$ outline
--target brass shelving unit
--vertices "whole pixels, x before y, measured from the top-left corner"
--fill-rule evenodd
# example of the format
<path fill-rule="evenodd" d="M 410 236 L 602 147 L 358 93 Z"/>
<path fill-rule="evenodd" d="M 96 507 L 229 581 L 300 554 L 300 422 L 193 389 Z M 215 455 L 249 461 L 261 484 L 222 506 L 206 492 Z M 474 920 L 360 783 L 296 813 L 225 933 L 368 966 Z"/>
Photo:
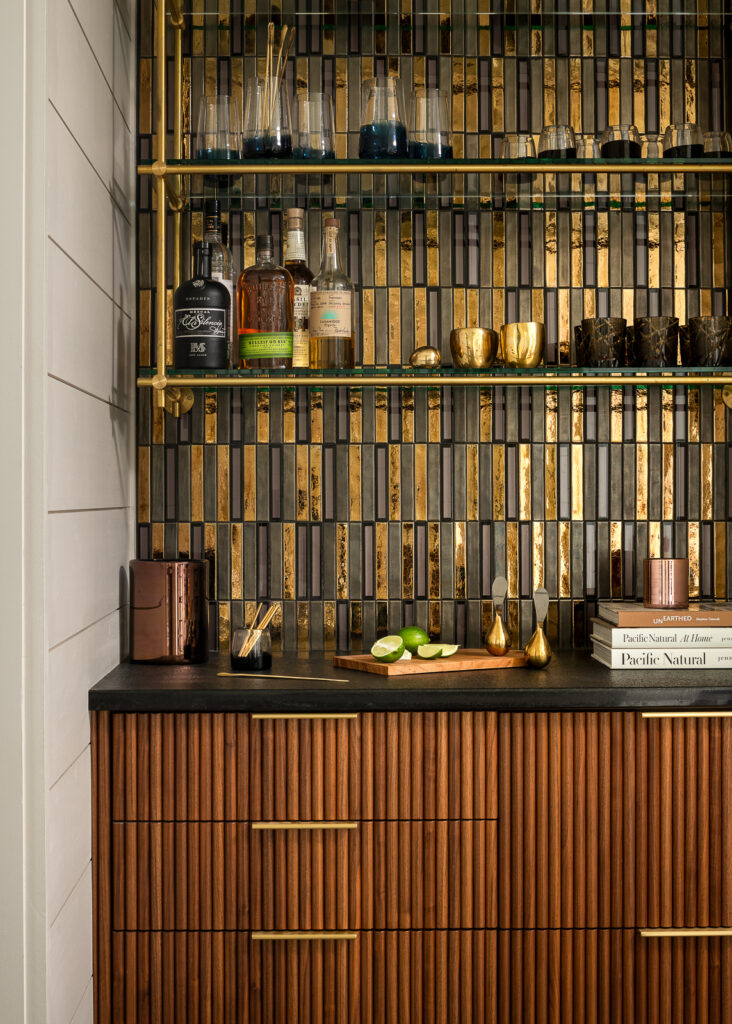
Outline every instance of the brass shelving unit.
<path fill-rule="evenodd" d="M 732 174 L 732 161 L 715 159 L 690 161 L 580 160 L 557 162 L 537 160 L 513 162 L 492 159 L 478 160 L 368 162 L 355 159 L 312 162 L 290 160 L 271 162 L 260 160 L 217 164 L 182 160 L 182 33 L 185 23 L 183 0 L 159 0 L 155 14 L 156 90 L 157 110 L 154 160 L 137 165 L 137 174 L 153 177 L 156 202 L 156 303 L 166 294 L 166 208 L 173 212 L 174 288 L 180 283 L 181 251 L 181 220 L 184 204 L 183 177 L 211 174 L 264 176 L 288 174 L 300 176 L 331 174 L 378 175 L 382 174 L 495 175 L 510 173 L 573 174 Z M 158 406 L 179 417 L 193 405 L 195 388 L 244 387 L 346 387 L 543 386 L 550 387 L 715 385 L 721 387 L 724 403 L 732 410 L 732 370 L 639 370 L 584 374 L 582 368 L 547 367 L 541 371 L 450 373 L 438 371 L 414 372 L 411 368 L 381 373 L 378 369 L 339 374 L 268 374 L 261 372 L 234 371 L 212 375 L 193 375 L 166 366 L 167 317 L 158 310 L 156 318 L 155 372 L 138 376 L 137 387 L 154 389 Z M 168 20 L 175 31 L 173 80 L 174 91 L 173 159 L 166 159 L 166 77 L 163 70 Z"/>

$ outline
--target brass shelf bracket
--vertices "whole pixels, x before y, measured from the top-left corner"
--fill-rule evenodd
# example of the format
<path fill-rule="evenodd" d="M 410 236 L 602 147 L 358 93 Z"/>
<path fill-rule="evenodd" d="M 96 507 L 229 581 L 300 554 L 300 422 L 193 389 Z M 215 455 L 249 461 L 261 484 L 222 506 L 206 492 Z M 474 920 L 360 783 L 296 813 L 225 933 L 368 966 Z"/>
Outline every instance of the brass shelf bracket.
<path fill-rule="evenodd" d="M 181 0 L 168 0 L 168 5 L 170 13 L 170 19 L 171 23 L 176 30 L 182 30 L 185 26 L 185 22 Z"/>
<path fill-rule="evenodd" d="M 158 403 L 170 414 L 178 418 L 190 411 L 194 403 L 194 393 L 191 388 L 171 384 L 166 376 L 162 374 L 157 374 L 152 378 L 151 385 L 153 390 L 158 396 Z"/>

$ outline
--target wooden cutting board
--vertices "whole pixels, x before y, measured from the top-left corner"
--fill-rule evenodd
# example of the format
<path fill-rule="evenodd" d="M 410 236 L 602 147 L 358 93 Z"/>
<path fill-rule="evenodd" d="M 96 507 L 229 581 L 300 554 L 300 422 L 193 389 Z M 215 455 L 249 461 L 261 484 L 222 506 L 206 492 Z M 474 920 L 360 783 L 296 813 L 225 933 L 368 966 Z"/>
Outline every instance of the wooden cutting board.
<path fill-rule="evenodd" d="M 439 658 L 431 660 L 421 659 L 415 656 L 410 660 L 387 663 L 376 661 L 371 654 L 336 655 L 333 662 L 336 667 L 344 668 L 388 676 L 431 674 L 446 674 L 463 671 L 484 671 L 488 670 L 525 667 L 527 659 L 522 651 L 511 650 L 504 656 L 493 656 L 485 650 L 460 649 L 456 654 L 446 658 Z"/>

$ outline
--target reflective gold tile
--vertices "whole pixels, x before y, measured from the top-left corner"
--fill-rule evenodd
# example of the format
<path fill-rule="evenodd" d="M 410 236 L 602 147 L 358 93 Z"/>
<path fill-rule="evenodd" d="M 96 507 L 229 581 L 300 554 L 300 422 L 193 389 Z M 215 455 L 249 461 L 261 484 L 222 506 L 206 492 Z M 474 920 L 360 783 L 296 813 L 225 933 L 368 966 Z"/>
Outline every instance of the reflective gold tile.
<path fill-rule="evenodd" d="M 727 523 L 717 521 L 714 525 L 714 595 L 716 600 L 725 600 L 727 596 L 727 546 L 726 541 Z"/>
<path fill-rule="evenodd" d="M 215 390 L 206 391 L 204 400 L 205 416 L 205 421 L 204 434 L 206 443 L 216 443 L 217 437 L 217 406 L 218 396 Z"/>
<path fill-rule="evenodd" d="M 243 529 L 240 523 L 233 522 L 231 525 L 231 579 L 230 584 L 232 601 L 241 600 L 243 597 L 242 574 L 243 536 Z"/>
<path fill-rule="evenodd" d="M 428 522 L 428 596 L 431 598 L 440 598 L 440 524 L 437 522 Z"/>
<path fill-rule="evenodd" d="M 402 287 L 411 287 L 413 279 L 412 271 L 413 261 L 412 220 L 411 214 L 407 211 L 402 211 L 400 215 L 400 279 Z"/>
<path fill-rule="evenodd" d="M 544 588 L 545 570 L 544 522 L 535 520 L 532 524 L 532 590 L 535 591 L 540 588 Z"/>
<path fill-rule="evenodd" d="M 505 515 L 505 449 L 503 444 L 495 444 L 492 449 L 493 459 L 493 516 L 494 520 L 502 520 Z"/>
<path fill-rule="evenodd" d="M 657 558 L 662 557 L 661 528 L 661 523 L 658 521 L 651 521 L 648 525 L 648 557 L 653 558 Z"/>
<path fill-rule="evenodd" d="M 314 522 L 319 522 L 322 517 L 322 445 L 310 445 L 309 451 L 310 469 L 310 519 Z"/>
<path fill-rule="evenodd" d="M 479 439 L 481 443 L 491 442 L 492 438 L 492 390 L 487 388 L 480 388 L 480 426 Z"/>
<path fill-rule="evenodd" d="M 231 610 L 229 601 L 220 601 L 217 603 L 218 617 L 218 636 L 219 650 L 226 651 L 229 649 L 231 641 Z"/>
<path fill-rule="evenodd" d="M 388 590 L 388 525 L 384 522 L 377 522 L 374 527 L 375 541 L 375 595 L 377 600 L 387 600 L 390 596 Z M 396 598 L 400 595 L 392 595 Z"/>
<path fill-rule="evenodd" d="M 304 444 L 297 444 L 296 449 L 296 517 L 299 522 L 308 520 L 309 502 L 309 469 L 308 446 Z"/>
<path fill-rule="evenodd" d="M 583 459 L 584 450 L 582 444 L 571 444 L 571 462 L 572 466 L 570 488 L 571 486 L 571 516 L 573 521 L 581 521 L 583 518 Z"/>
<path fill-rule="evenodd" d="M 428 210 L 426 214 L 426 237 L 427 263 L 427 287 L 437 287 L 439 284 L 439 253 L 438 230 L 438 218 L 437 211 L 433 210 Z"/>
<path fill-rule="evenodd" d="M 441 634 L 441 602 L 436 600 L 429 602 L 429 620 L 428 631 L 431 637 L 437 639 Z"/>
<path fill-rule="evenodd" d="M 687 392 L 688 424 L 688 441 L 694 443 L 698 443 L 700 439 L 700 392 L 698 387 L 688 387 Z"/>
<path fill-rule="evenodd" d="M 479 517 L 479 457 L 477 444 L 468 444 L 466 450 L 466 495 L 467 517 L 468 521 L 477 521 Z"/>
<path fill-rule="evenodd" d="M 256 499 L 257 495 L 256 478 L 256 445 L 243 445 L 243 517 L 246 522 L 256 521 Z"/>
<path fill-rule="evenodd" d="M 410 600 L 414 598 L 414 524 L 411 522 L 402 522 L 402 598 L 405 600 Z"/>
<path fill-rule="evenodd" d="M 297 632 L 298 648 L 302 650 L 307 650 L 309 646 L 309 603 L 305 601 L 297 601 Z"/>
<path fill-rule="evenodd" d="M 570 530 L 570 523 L 563 521 L 558 523 L 559 565 L 558 581 L 559 597 L 571 597 L 571 567 L 570 544 L 571 537 Z"/>
<path fill-rule="evenodd" d="M 644 443 L 640 443 L 635 446 L 636 468 L 636 520 L 647 520 L 648 512 L 648 446 Z"/>
<path fill-rule="evenodd" d="M 365 366 L 374 365 L 375 361 L 374 309 L 374 292 L 373 288 L 363 288 L 361 293 L 362 299 L 362 342 L 363 362 Z"/>
<path fill-rule="evenodd" d="M 582 443 L 584 439 L 584 425 L 583 421 L 584 407 L 584 390 L 580 388 L 572 388 L 572 410 L 571 433 L 571 440 L 576 443 Z"/>
<path fill-rule="evenodd" d="M 648 390 L 644 387 L 637 387 L 634 392 L 636 409 L 635 426 L 635 434 L 637 442 L 647 442 L 648 438 Z"/>
<path fill-rule="evenodd" d="M 464 522 L 455 521 L 454 526 L 454 595 L 456 600 L 464 600 L 466 597 L 466 526 Z"/>
<path fill-rule="evenodd" d="M 508 584 L 508 598 L 517 598 L 519 591 L 519 555 L 518 532 L 518 522 L 509 520 L 506 524 L 506 577 Z"/>
<path fill-rule="evenodd" d="M 623 552 L 622 547 L 622 523 L 616 521 L 610 523 L 610 545 L 611 595 L 613 599 L 622 599 L 622 585 Z"/>
<path fill-rule="evenodd" d="M 336 527 L 336 570 L 337 574 L 336 585 L 336 592 L 338 600 L 344 600 L 348 598 L 349 585 L 348 582 L 348 568 L 349 546 L 348 524 L 344 523 L 338 523 Z"/>
<path fill-rule="evenodd" d="M 427 517 L 427 448 L 425 444 L 415 444 L 414 449 L 414 497 L 415 517 L 416 521 L 425 521 Z"/>
<path fill-rule="evenodd" d="M 713 465 L 713 445 L 704 443 L 700 445 L 701 453 L 701 518 L 707 521 L 712 520 L 714 516 L 713 506 L 714 490 Z"/>
<path fill-rule="evenodd" d="M 295 523 L 283 523 L 283 596 L 285 600 L 294 600 L 296 593 L 296 563 L 295 540 Z"/>
<path fill-rule="evenodd" d="M 374 283 L 376 287 L 385 287 L 387 283 L 387 269 L 386 265 L 387 257 L 386 226 L 386 215 L 384 211 L 375 211 L 373 224 L 374 234 Z"/>
<path fill-rule="evenodd" d="M 296 435 L 296 401 L 294 388 L 283 389 L 283 443 L 290 444 L 294 443 Z"/>
<path fill-rule="evenodd" d="M 519 514 L 519 520 L 531 520 L 531 444 L 523 443 L 518 445 L 518 480 Z"/>
<path fill-rule="evenodd" d="M 402 436 L 402 443 L 409 444 L 414 441 L 414 388 L 405 387 L 401 389 Z"/>
<path fill-rule="evenodd" d="M 151 523 L 151 557 L 154 559 L 162 559 L 164 555 L 165 523 Z"/>
<path fill-rule="evenodd" d="M 689 598 L 692 600 L 698 600 L 700 596 L 700 524 L 697 522 L 688 522 L 688 546 L 689 568 Z"/>
<path fill-rule="evenodd" d="M 557 517 L 557 497 L 556 464 L 557 452 L 556 445 L 552 444 L 545 444 L 545 481 L 544 485 L 545 497 L 545 520 L 555 520 Z"/>
<path fill-rule="evenodd" d="M 611 409 L 610 418 L 610 439 L 612 443 L 621 443 L 623 439 L 623 391 L 622 387 L 616 387 L 612 386 L 610 396 Z"/>
<path fill-rule="evenodd" d="M 674 448 L 673 444 L 665 443 L 662 445 L 663 457 L 663 519 L 669 522 L 675 518 L 674 513 Z"/>
<path fill-rule="evenodd" d="M 349 446 L 349 515 L 351 521 L 361 521 L 361 446 L 357 444 L 353 444 Z"/>
<path fill-rule="evenodd" d="M 137 452 L 137 518 L 139 523 L 148 523 L 150 519 L 150 446 L 140 445 Z"/>
<path fill-rule="evenodd" d="M 191 518 L 192 522 L 201 522 L 203 519 L 203 447 L 200 445 L 191 445 Z"/>
<path fill-rule="evenodd" d="M 217 517 L 219 522 L 227 522 L 230 517 L 229 474 L 229 446 L 225 444 L 221 444 L 217 446 Z"/>
<path fill-rule="evenodd" d="M 390 521 L 399 521 L 401 514 L 400 496 L 401 482 L 401 446 L 398 444 L 389 444 L 389 517 Z"/>
<path fill-rule="evenodd" d="M 190 523 L 183 522 L 177 524 L 177 557 L 180 559 L 188 559 L 191 555 L 190 530 Z"/>
<path fill-rule="evenodd" d="M 441 439 L 441 406 L 442 392 L 438 389 L 429 388 L 428 393 L 428 439 L 430 443 L 439 443 Z"/>
<path fill-rule="evenodd" d="M 141 367 L 151 365 L 151 301 L 152 297 L 150 289 L 142 289 L 138 295 L 138 360 Z"/>

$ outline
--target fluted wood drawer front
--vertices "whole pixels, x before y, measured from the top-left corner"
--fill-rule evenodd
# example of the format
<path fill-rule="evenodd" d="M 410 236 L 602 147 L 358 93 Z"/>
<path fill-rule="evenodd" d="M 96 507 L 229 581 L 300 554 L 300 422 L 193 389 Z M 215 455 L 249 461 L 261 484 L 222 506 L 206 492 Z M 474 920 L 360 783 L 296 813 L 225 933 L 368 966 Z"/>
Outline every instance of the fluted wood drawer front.
<path fill-rule="evenodd" d="M 112 938 L 113 974 L 111 1001 L 103 1006 L 97 1024 L 178 1024 L 189 1021 L 229 1024 L 444 1024 L 496 1024 L 496 931 L 360 932 L 354 940 L 330 939 L 255 940 L 245 933 L 116 932 Z"/>
<path fill-rule="evenodd" d="M 708 1024 L 727 1024 L 732 1018 L 732 938 L 643 939 L 635 929 L 557 929 L 549 930 L 511 930 L 498 932 L 498 982 L 499 1022 L 533 1024 L 550 1021 L 573 1023 L 605 1022 L 617 1024 L 689 1024 L 694 1020 Z"/>
<path fill-rule="evenodd" d="M 270 828 L 271 823 L 177 822 L 115 823 L 112 827 L 112 927 L 120 930 L 335 929 L 494 928 L 497 922 L 496 853 L 496 821 L 443 821 L 322 823 L 322 827 Z"/>
<path fill-rule="evenodd" d="M 732 925 L 732 718 L 650 718 L 634 712 L 501 715 L 499 729 L 500 775 L 499 845 L 500 885 L 499 919 L 500 927 L 539 928 Z"/>
<path fill-rule="evenodd" d="M 111 719 L 112 818 L 118 821 L 379 820 L 496 818 L 497 812 L 497 715 L 490 712 L 407 713 L 308 716 L 228 714 L 112 714 Z"/>
<path fill-rule="evenodd" d="M 361 849 L 360 880 L 361 894 L 359 927 L 366 929 L 476 929 L 495 928 L 497 924 L 497 824 L 494 820 L 472 821 L 438 820 L 419 822 L 387 821 L 363 822 L 360 827 Z"/>
<path fill-rule="evenodd" d="M 644 718 L 639 751 L 638 800 L 642 804 L 641 825 L 637 853 L 637 881 L 640 907 L 639 924 L 651 927 L 732 926 L 732 718 L 707 717 Z"/>

